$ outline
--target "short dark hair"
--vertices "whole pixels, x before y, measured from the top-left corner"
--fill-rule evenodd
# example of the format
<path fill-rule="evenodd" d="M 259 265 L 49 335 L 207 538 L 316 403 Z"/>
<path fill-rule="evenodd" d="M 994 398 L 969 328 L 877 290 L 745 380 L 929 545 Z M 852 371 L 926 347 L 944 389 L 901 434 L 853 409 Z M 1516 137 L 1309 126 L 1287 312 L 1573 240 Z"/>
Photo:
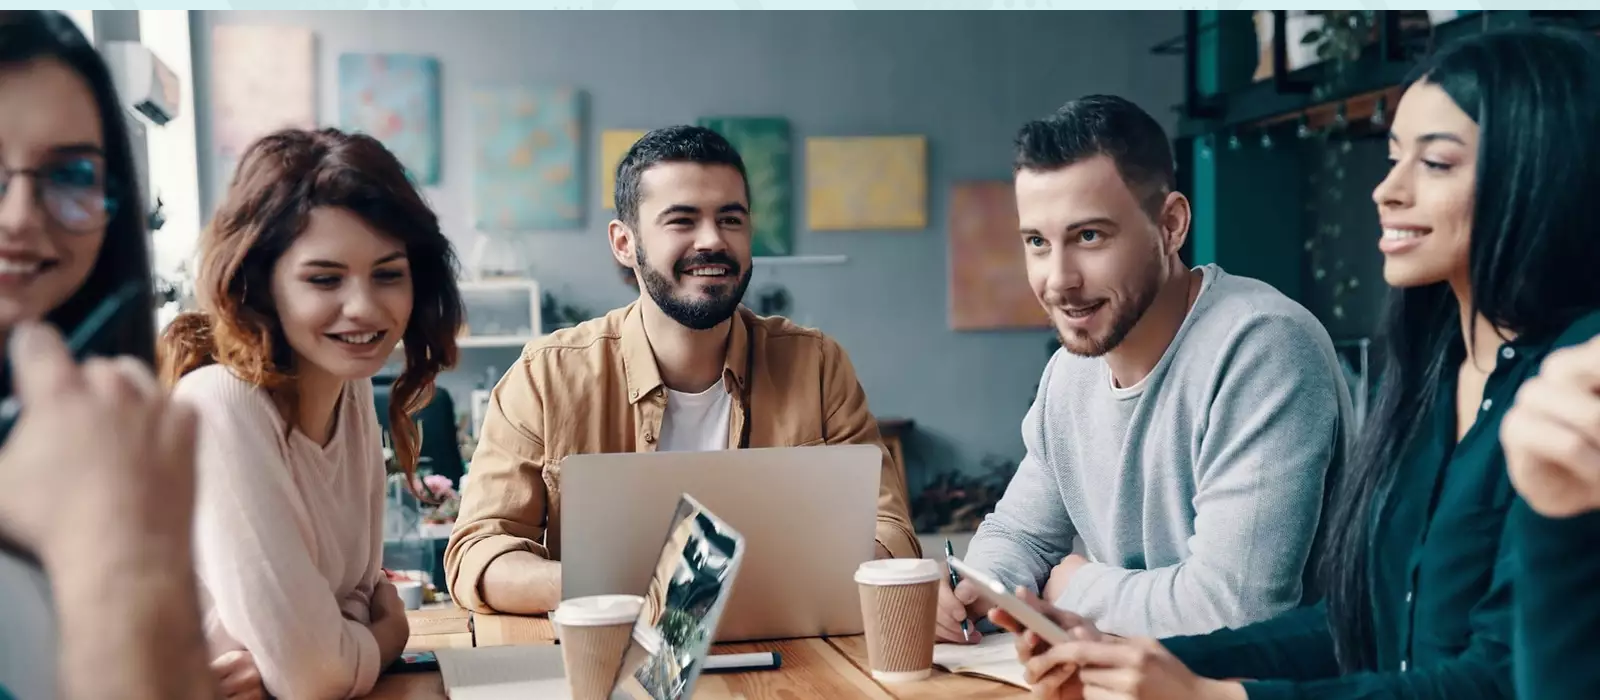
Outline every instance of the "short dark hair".
<path fill-rule="evenodd" d="M 656 164 L 667 162 L 686 162 L 707 165 L 725 165 L 735 168 L 739 173 L 749 200 L 749 184 L 745 166 L 738 152 L 726 138 L 711 129 L 698 126 L 679 125 L 652 130 L 633 144 L 617 166 L 615 182 L 614 203 L 619 219 L 631 226 L 637 226 L 639 204 L 642 197 L 640 182 L 643 173 Z"/>
<path fill-rule="evenodd" d="M 1175 167 L 1172 147 L 1164 130 L 1151 115 L 1127 99 L 1110 95 L 1090 95 L 1066 103 L 1050 116 L 1029 122 L 1021 127 L 1015 139 L 1014 171 L 1027 170 L 1052 171 L 1101 155 L 1111 158 L 1125 183 L 1152 215 L 1158 211 L 1167 194 L 1176 189 Z"/>

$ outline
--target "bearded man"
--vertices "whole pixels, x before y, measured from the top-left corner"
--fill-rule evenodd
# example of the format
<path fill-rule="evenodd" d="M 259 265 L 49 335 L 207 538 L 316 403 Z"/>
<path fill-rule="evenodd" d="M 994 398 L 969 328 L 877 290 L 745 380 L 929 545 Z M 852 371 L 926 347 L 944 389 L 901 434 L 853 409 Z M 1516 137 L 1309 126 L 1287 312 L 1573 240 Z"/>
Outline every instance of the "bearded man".
<path fill-rule="evenodd" d="M 877 557 L 920 557 L 896 467 L 883 443 L 850 360 L 837 341 L 779 317 L 760 317 L 740 304 L 751 277 L 753 217 L 746 172 L 741 157 L 724 137 L 702 127 L 677 126 L 653 130 L 633 145 L 618 166 L 615 193 L 617 217 L 607 227 L 611 252 L 638 279 L 639 298 L 625 307 L 530 343 L 492 392 L 459 515 L 444 557 L 449 590 L 462 607 L 479 612 L 532 614 L 550 611 L 560 602 L 562 539 L 583 534 L 560 532 L 560 462 L 570 454 L 653 451 L 693 451 L 830 444 L 873 444 L 883 453 L 875 539 Z"/>

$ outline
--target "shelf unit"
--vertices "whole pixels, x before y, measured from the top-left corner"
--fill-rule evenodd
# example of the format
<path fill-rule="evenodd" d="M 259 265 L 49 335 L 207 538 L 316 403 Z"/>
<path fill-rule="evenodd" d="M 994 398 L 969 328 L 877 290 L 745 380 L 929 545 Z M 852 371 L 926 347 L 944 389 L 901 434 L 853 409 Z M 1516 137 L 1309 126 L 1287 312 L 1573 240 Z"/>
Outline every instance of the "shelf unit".
<path fill-rule="evenodd" d="M 477 349 L 507 349 L 512 348 L 519 349 L 542 336 L 513 337 L 457 337 L 457 347 L 462 350 Z M 397 355 L 403 353 L 404 343 L 402 341 L 397 343 L 392 353 Z"/>
<path fill-rule="evenodd" d="M 464 337 L 457 339 L 457 346 L 464 349 L 471 348 L 520 348 L 537 339 L 538 336 L 528 336 L 526 337 L 492 337 L 488 338 Z"/>
<path fill-rule="evenodd" d="M 1600 30 L 1600 11 L 1482 11 L 1467 14 L 1433 27 L 1431 35 L 1420 45 L 1402 34 L 1399 11 L 1377 11 L 1378 37 L 1349 68 L 1343 89 L 1325 96 L 1314 96 L 1312 87 L 1325 77 L 1330 68 L 1324 61 L 1293 71 L 1286 70 L 1287 35 L 1285 11 L 1274 11 L 1273 77 L 1207 95 L 1201 88 L 1202 52 L 1207 41 L 1215 43 L 1221 30 L 1218 21 L 1203 27 L 1200 11 L 1187 11 L 1182 50 L 1186 66 L 1186 96 L 1180 110 L 1179 139 L 1235 130 L 1267 127 L 1305 115 L 1315 129 L 1318 121 L 1332 118 L 1339 104 L 1347 104 L 1346 118 L 1352 122 L 1367 119 L 1379 96 L 1393 96 L 1387 103 L 1392 110 L 1399 88 L 1422 53 L 1445 43 L 1493 29 L 1559 23 L 1591 31 Z M 1172 53 L 1169 41 L 1153 50 Z M 1213 51 L 1235 48 L 1213 46 Z"/>
<path fill-rule="evenodd" d="M 1402 26 L 1402 11 L 1377 11 L 1373 17 L 1376 36 L 1356 59 L 1345 64 L 1339 81 L 1326 80 L 1337 66 L 1324 61 L 1292 71 L 1286 70 L 1288 42 L 1300 41 L 1287 30 L 1287 12 L 1274 10 L 1274 45 L 1270 47 L 1273 77 L 1253 80 L 1261 55 L 1252 11 L 1195 10 L 1186 12 L 1183 36 L 1152 48 L 1158 54 L 1183 54 L 1185 93 L 1174 138 L 1179 188 L 1191 197 L 1193 218 L 1185 248 L 1186 263 L 1219 265 L 1233 273 L 1265 281 L 1297 301 L 1306 302 L 1315 281 L 1304 265 L 1307 236 L 1303 214 L 1313 194 L 1306 190 L 1303 150 L 1287 144 L 1298 139 L 1299 124 L 1335 139 L 1351 141 L 1384 134 L 1388 117 L 1399 104 L 1401 86 L 1422 56 L 1446 43 L 1490 30 L 1523 26 L 1560 24 L 1591 32 L 1600 29 L 1600 11 L 1475 11 L 1417 32 Z M 1344 198 L 1354 206 L 1368 196 L 1364 192 Z M 1260 143 L 1259 148 L 1233 146 L 1234 136 L 1244 143 Z"/>
<path fill-rule="evenodd" d="M 822 265 L 840 265 L 848 263 L 848 255 L 815 255 L 797 256 L 756 256 L 751 259 L 754 266 L 799 266 Z"/>

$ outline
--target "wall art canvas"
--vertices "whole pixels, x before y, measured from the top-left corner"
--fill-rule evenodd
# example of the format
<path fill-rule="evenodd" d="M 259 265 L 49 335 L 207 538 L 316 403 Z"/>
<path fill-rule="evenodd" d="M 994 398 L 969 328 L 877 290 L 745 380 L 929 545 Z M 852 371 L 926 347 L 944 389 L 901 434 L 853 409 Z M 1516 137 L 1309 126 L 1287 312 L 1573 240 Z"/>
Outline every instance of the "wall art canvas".
<path fill-rule="evenodd" d="M 475 227 L 481 231 L 517 231 L 578 228 L 583 224 L 580 172 L 580 146 L 582 142 L 582 94 L 575 88 L 560 86 L 481 89 L 473 91 L 470 101 L 474 139 L 472 183 Z"/>
<path fill-rule="evenodd" d="M 815 137 L 806 139 L 807 222 L 810 230 L 925 229 L 927 225 L 927 144 L 924 136 Z"/>
<path fill-rule="evenodd" d="M 777 117 L 708 117 L 699 120 L 699 125 L 712 129 L 728 139 L 739 153 L 746 167 L 749 180 L 755 229 L 753 235 L 753 256 L 785 256 L 794 254 L 792 215 L 792 152 L 789 122 L 785 119 Z"/>
<path fill-rule="evenodd" d="M 316 126 L 316 81 L 314 35 L 310 30 L 296 27 L 221 25 L 212 28 L 210 96 L 214 145 L 218 158 L 218 177 L 225 187 L 231 180 L 239 158 L 259 138 L 282 128 L 312 128 Z"/>
<path fill-rule="evenodd" d="M 602 207 L 612 211 L 615 207 L 616 169 L 632 145 L 648 132 L 642 130 L 607 130 L 602 133 L 601 144 L 601 179 L 600 194 Z"/>
<path fill-rule="evenodd" d="M 957 183 L 952 186 L 949 205 L 949 323 L 953 330 L 970 331 L 1050 328 L 1048 317 L 1040 306 L 1028 284 L 1023 249 L 1018 233 L 1018 223 L 1012 182 L 1007 181 Z"/>
<path fill-rule="evenodd" d="M 380 140 L 404 165 L 415 182 L 422 185 L 438 184 L 440 165 L 440 66 L 434 57 L 409 54 L 369 54 L 347 53 L 339 56 L 339 101 L 340 123 L 344 129 L 363 132 Z"/>

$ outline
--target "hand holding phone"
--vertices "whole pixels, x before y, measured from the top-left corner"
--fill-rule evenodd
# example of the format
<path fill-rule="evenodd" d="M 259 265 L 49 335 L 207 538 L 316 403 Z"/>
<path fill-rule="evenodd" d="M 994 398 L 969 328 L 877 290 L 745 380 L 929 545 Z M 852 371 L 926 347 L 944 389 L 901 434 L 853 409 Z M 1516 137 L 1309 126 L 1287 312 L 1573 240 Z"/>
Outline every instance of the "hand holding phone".
<path fill-rule="evenodd" d="M 979 596 L 993 605 L 1025 628 L 1051 644 L 1065 643 L 1074 639 L 1066 629 L 1085 623 L 1082 619 L 1072 613 L 1056 609 L 1034 597 L 1035 603 L 1030 603 L 1019 598 L 991 576 L 966 564 L 958 558 L 950 557 L 946 560 L 966 581 L 975 584 Z M 999 620 L 995 620 L 996 624 L 1009 628 Z M 1021 633 L 1019 629 L 1010 629 L 1015 633 Z M 996 615 L 991 610 L 991 619 Z"/>

